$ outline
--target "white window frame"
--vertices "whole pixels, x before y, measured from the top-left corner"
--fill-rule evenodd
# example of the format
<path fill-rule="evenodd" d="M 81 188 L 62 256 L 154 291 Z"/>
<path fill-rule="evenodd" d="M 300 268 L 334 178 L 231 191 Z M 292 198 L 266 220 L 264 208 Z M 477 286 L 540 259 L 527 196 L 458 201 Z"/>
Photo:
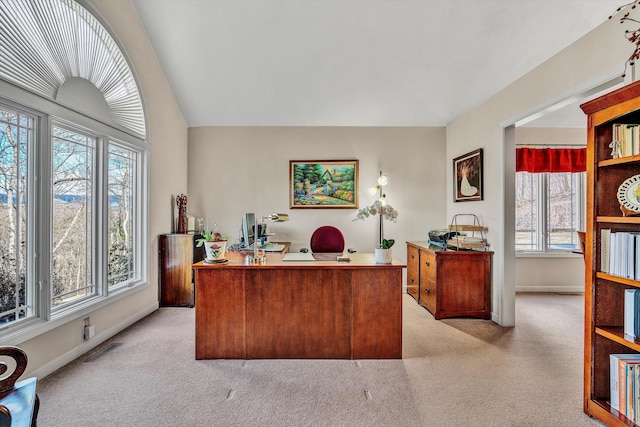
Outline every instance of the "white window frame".
<path fill-rule="evenodd" d="M 532 175 L 537 175 L 538 194 L 545 195 L 537 202 L 537 217 L 538 219 L 536 236 L 538 243 L 539 250 L 525 250 L 515 248 L 516 257 L 572 257 L 581 255 L 573 253 L 575 250 L 579 250 L 579 243 L 576 235 L 576 248 L 560 249 L 548 248 L 548 223 L 547 212 L 549 200 L 549 173 L 536 173 Z M 584 226 L 586 219 L 586 173 L 582 172 L 582 178 L 577 180 L 576 191 L 579 195 L 576 201 L 578 213 L 578 230 L 584 230 Z M 518 179 L 518 173 L 516 173 L 516 184 Z"/>
<path fill-rule="evenodd" d="M 0 104 L 19 110 L 36 117 L 36 152 L 28 152 L 36 160 L 35 174 L 28 177 L 35 180 L 35 213 L 29 212 L 28 226 L 30 230 L 28 238 L 32 245 L 35 263 L 29 266 L 33 279 L 33 289 L 36 306 L 33 317 L 16 321 L 0 327 L 0 345 L 17 345 L 73 320 L 80 318 L 98 309 L 130 295 L 148 286 L 148 248 L 144 243 L 148 241 L 148 196 L 149 144 L 120 130 L 109 126 L 6 82 L 0 80 Z M 85 298 L 67 306 L 51 309 L 50 264 L 48 255 L 51 247 L 49 230 L 51 226 L 51 130 L 54 122 L 65 124 L 98 136 L 100 149 L 96 152 L 99 164 L 95 172 L 100 178 L 97 182 L 106 192 L 107 168 L 99 163 L 108 160 L 108 145 L 110 140 L 119 146 L 134 150 L 138 153 L 137 158 L 136 176 L 139 190 L 135 195 L 135 222 L 137 229 L 135 248 L 135 260 L 138 270 L 138 277 L 108 289 L 107 274 L 107 240 L 99 236 L 106 236 L 106 204 L 100 207 L 95 227 L 101 227 L 94 232 L 96 244 L 104 254 L 94 258 L 97 278 L 96 282 L 97 292 L 95 296 Z M 40 226 L 44 220 L 47 232 L 42 232 Z"/>

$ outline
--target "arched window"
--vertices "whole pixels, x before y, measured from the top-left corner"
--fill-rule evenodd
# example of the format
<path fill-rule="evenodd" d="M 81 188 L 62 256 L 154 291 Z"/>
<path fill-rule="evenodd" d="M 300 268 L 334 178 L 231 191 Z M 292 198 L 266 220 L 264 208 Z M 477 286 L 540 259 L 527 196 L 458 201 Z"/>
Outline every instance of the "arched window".
<path fill-rule="evenodd" d="M 123 52 L 109 32 L 85 6 L 75 0 L 1 0 L 0 5 L 0 338 L 18 334 L 34 321 L 47 321 L 40 330 L 47 329 L 50 320 L 77 315 L 79 310 L 108 303 L 114 297 L 124 295 L 145 282 L 147 265 L 143 243 L 146 239 L 145 201 L 147 196 L 146 165 L 149 150 L 143 104 L 135 78 Z"/>

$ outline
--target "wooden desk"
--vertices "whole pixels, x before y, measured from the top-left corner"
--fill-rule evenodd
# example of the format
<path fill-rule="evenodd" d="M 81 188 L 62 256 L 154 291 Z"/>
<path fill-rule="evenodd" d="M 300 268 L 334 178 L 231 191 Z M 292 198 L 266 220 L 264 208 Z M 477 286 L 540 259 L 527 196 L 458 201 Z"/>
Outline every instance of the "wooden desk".
<path fill-rule="evenodd" d="M 350 254 L 352 261 L 348 263 L 333 261 L 282 261 L 283 254 L 268 253 L 266 265 L 245 265 L 243 253 L 227 253 L 230 262 L 226 265 L 206 265 L 201 262 L 194 265 L 196 286 L 196 359 L 254 359 L 277 358 L 358 359 L 398 359 L 402 357 L 402 269 L 405 265 L 395 261 L 391 264 L 375 264 L 374 254 Z"/>

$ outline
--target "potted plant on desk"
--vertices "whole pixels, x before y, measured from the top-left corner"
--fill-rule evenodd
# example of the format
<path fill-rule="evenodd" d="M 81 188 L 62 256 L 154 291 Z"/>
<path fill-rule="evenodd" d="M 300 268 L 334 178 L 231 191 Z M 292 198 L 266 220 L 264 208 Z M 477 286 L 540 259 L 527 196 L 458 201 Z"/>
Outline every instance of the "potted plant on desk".
<path fill-rule="evenodd" d="M 393 239 L 383 239 L 379 247 L 375 248 L 375 262 L 378 264 L 388 264 L 392 263 L 393 259 L 391 248 L 396 241 Z"/>
<path fill-rule="evenodd" d="M 204 231 L 201 238 L 196 240 L 196 247 L 200 247 L 204 246 L 206 254 L 205 262 L 222 262 L 226 260 L 225 256 L 227 241 L 228 240 L 227 236 L 222 236 L 219 232 Z"/>

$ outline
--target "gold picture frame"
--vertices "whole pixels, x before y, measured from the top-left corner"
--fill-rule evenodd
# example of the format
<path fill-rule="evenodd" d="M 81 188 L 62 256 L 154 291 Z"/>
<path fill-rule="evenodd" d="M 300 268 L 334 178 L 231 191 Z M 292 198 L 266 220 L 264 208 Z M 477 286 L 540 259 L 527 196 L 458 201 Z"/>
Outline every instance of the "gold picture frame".
<path fill-rule="evenodd" d="M 359 197 L 358 190 L 358 160 L 291 160 L 289 165 L 290 179 L 290 208 L 295 209 L 323 208 L 336 209 L 357 209 Z"/>

